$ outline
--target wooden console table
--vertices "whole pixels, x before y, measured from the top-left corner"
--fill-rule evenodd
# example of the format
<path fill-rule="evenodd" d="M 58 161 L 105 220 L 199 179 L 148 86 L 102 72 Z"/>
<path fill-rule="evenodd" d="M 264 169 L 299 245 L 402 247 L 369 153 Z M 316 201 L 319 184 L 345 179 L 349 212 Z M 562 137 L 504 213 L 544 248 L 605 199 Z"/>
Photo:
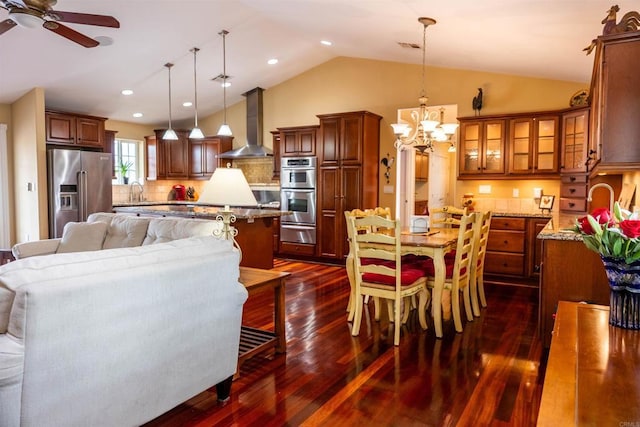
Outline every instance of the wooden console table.
<path fill-rule="evenodd" d="M 609 307 L 560 301 L 558 307 L 538 418 L 537 426 L 610 426 L 640 425 L 640 331 L 619 328 L 608 325 Z"/>
<path fill-rule="evenodd" d="M 253 356 L 269 349 L 274 348 L 276 353 L 286 353 L 285 320 L 285 280 L 291 273 L 245 267 L 240 266 L 240 277 L 239 281 L 245 286 L 250 295 L 258 291 L 269 288 L 274 289 L 274 331 L 267 331 L 242 325 L 241 331 L 238 370 L 244 361 Z"/>

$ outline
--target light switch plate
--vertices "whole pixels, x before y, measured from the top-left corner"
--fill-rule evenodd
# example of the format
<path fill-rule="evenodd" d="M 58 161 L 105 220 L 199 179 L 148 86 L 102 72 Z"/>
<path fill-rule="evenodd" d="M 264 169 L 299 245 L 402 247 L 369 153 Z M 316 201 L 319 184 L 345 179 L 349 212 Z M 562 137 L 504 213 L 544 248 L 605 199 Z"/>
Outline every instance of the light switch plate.
<path fill-rule="evenodd" d="M 392 194 L 394 191 L 394 186 L 390 185 L 385 185 L 383 190 L 385 194 Z"/>

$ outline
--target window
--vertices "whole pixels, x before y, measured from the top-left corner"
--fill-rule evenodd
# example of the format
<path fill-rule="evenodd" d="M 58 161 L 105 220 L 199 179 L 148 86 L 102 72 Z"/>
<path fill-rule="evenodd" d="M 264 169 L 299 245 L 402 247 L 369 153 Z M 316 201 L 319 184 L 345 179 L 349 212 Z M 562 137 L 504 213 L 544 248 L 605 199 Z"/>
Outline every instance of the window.
<path fill-rule="evenodd" d="M 115 176 L 120 184 L 124 184 L 128 182 L 136 181 L 141 182 L 143 176 L 141 164 L 142 157 L 139 151 L 142 149 L 142 145 L 141 141 L 120 139 L 116 139 L 114 145 L 114 153 L 113 151 L 114 160 Z M 123 177 L 121 164 L 127 166 L 126 171 Z"/>

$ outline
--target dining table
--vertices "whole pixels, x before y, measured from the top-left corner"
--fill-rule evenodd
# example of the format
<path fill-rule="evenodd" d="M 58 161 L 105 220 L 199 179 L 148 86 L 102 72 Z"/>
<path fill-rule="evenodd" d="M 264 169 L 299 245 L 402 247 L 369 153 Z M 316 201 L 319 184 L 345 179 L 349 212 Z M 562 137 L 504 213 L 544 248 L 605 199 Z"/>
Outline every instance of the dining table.
<path fill-rule="evenodd" d="M 443 334 L 442 326 L 443 310 L 443 293 L 446 277 L 445 254 L 455 249 L 459 233 L 459 228 L 434 228 L 427 232 L 417 233 L 411 233 L 408 228 L 402 231 L 400 236 L 401 250 L 402 255 L 411 254 L 433 258 L 435 268 L 434 277 L 434 285 L 432 291 L 432 312 L 436 337 L 442 338 Z M 346 260 L 346 267 L 350 285 L 350 297 L 347 309 L 349 313 L 349 320 L 353 319 L 355 304 L 355 275 L 354 256 L 350 250 Z M 439 301 L 437 308 L 435 301 Z"/>

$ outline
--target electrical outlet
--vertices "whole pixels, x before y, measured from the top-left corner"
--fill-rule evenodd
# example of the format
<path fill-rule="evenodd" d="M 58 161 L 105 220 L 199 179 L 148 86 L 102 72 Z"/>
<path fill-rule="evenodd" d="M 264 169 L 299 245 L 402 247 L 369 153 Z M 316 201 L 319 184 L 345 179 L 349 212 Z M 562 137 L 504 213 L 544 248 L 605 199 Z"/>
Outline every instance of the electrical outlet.
<path fill-rule="evenodd" d="M 491 185 L 479 185 L 479 189 L 478 190 L 479 194 L 491 194 Z"/>
<path fill-rule="evenodd" d="M 516 188 L 512 190 L 512 197 L 517 198 L 519 197 L 519 189 Z"/>
<path fill-rule="evenodd" d="M 390 185 L 385 185 L 383 189 L 383 192 L 386 194 L 392 194 L 394 191 L 394 186 Z"/>

